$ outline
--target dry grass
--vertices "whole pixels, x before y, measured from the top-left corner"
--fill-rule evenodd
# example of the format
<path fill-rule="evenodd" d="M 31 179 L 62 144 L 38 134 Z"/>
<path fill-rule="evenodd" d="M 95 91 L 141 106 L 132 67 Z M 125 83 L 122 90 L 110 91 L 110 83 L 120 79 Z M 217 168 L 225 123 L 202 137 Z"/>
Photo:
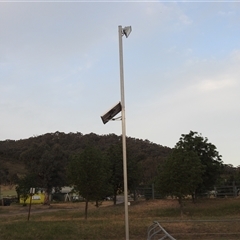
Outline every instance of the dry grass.
<path fill-rule="evenodd" d="M 85 203 L 55 203 L 50 206 L 36 205 L 32 205 L 31 217 L 29 223 L 27 220 L 28 207 L 23 207 L 19 205 L 13 205 L 9 207 L 0 207 L 0 239 L 55 239 L 59 240 L 68 238 L 69 239 L 125 239 L 124 216 L 124 205 L 113 206 L 112 202 L 106 201 L 98 209 L 93 204 L 89 204 L 89 212 L 87 221 L 84 220 L 84 213 Z M 132 202 L 129 208 L 129 219 L 130 239 L 147 239 L 147 229 L 155 220 L 159 221 L 164 228 L 177 239 L 223 239 L 227 240 L 234 239 L 240 239 L 240 199 L 209 199 L 201 200 L 194 204 L 190 201 L 185 201 L 184 214 L 181 218 L 179 207 L 176 200 L 155 200 Z"/>

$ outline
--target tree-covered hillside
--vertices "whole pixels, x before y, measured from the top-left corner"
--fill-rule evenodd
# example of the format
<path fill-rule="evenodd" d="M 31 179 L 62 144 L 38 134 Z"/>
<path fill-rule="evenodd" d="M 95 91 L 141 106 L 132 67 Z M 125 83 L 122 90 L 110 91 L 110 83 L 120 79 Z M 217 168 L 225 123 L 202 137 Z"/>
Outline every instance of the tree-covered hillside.
<path fill-rule="evenodd" d="M 19 140 L 10 140 L 0 141 L 0 175 L 2 184 L 12 184 L 16 182 L 18 178 L 23 176 L 28 173 L 30 168 L 28 168 L 30 161 L 34 161 L 34 156 L 30 156 L 29 154 L 37 155 L 38 149 L 45 146 L 50 149 L 59 148 L 64 154 L 64 160 L 63 167 L 67 167 L 68 161 L 69 158 L 74 155 L 79 154 L 88 146 L 93 146 L 98 148 L 102 153 L 106 153 L 113 146 L 122 145 L 122 137 L 114 134 L 104 135 L 99 135 L 92 133 L 84 135 L 81 132 L 73 133 L 54 132 L 56 133 L 48 133 L 43 135 L 31 137 L 27 139 Z M 135 163 L 138 165 L 138 169 L 141 169 L 141 182 L 145 184 L 150 183 L 156 175 L 157 166 L 166 159 L 171 151 L 171 148 L 155 144 L 147 140 L 144 140 L 127 137 L 127 150 L 128 158 L 134 159 Z M 35 159 L 37 168 L 39 163 Z"/>

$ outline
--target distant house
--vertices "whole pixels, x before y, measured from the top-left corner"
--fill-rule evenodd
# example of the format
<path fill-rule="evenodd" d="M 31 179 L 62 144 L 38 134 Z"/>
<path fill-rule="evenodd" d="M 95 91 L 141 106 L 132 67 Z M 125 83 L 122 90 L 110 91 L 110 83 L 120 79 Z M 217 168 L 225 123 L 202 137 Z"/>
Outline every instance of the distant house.
<path fill-rule="evenodd" d="M 65 186 L 64 187 L 63 186 L 59 192 L 55 192 L 53 189 L 52 196 L 52 201 L 72 201 L 73 197 L 76 194 L 73 194 L 73 187 Z"/>
<path fill-rule="evenodd" d="M 44 189 L 40 188 L 36 189 L 37 188 L 31 188 L 34 189 L 34 194 L 32 195 L 29 194 L 27 198 L 24 203 L 24 196 L 20 196 L 20 201 L 19 199 L 20 204 L 30 204 L 30 199 L 31 201 L 32 199 L 31 204 L 43 204 L 45 201 L 46 193 Z M 51 196 L 50 194 L 49 199 L 51 202 Z M 30 190 L 29 193 L 31 190 L 30 188 Z"/>
<path fill-rule="evenodd" d="M 30 199 L 32 198 L 32 202 L 31 203 L 34 204 L 42 204 L 44 203 L 45 193 L 43 192 L 38 192 L 36 193 L 32 196 L 30 196 L 26 199 L 25 204 L 30 204 Z M 22 197 L 20 197 L 20 204 L 24 204 L 24 198 Z"/>
<path fill-rule="evenodd" d="M 54 189 L 49 197 L 50 201 L 70 201 L 79 200 L 79 196 L 77 194 L 73 193 L 73 187 L 65 186 L 66 187 L 62 187 L 60 191 L 56 192 L 55 191 Z M 41 189 L 32 196 L 32 204 L 42 204 L 44 203 L 45 195 L 45 191 Z M 20 197 L 20 204 L 24 204 L 24 198 L 22 197 Z M 31 203 L 30 202 L 30 195 L 25 202 L 27 204 Z"/>

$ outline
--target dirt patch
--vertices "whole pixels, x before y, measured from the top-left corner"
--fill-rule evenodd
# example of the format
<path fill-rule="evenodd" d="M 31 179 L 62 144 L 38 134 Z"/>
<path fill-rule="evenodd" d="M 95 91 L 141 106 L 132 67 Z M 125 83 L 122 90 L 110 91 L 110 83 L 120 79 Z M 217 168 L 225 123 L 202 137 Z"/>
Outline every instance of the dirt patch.
<path fill-rule="evenodd" d="M 14 190 L 15 190 L 15 187 L 17 186 L 13 185 L 8 185 L 4 186 L 6 185 L 1 185 L 1 191 Z"/>
<path fill-rule="evenodd" d="M 78 202 L 74 203 L 70 202 L 65 202 L 63 203 L 53 203 L 49 205 L 37 204 L 32 204 L 31 207 L 31 214 L 39 213 L 56 211 L 61 210 L 76 210 L 74 209 L 83 210 L 84 212 L 85 206 L 85 202 Z M 24 206 L 17 204 L 13 204 L 9 206 L 0 206 L 0 217 L 14 214 L 16 215 L 23 214 L 27 214 L 29 210 L 29 205 L 25 206 Z M 104 201 L 99 207 L 99 208 L 106 207 L 113 205 L 113 203 L 108 201 Z M 89 203 L 88 205 L 88 209 L 96 209 L 96 207 L 94 203 Z"/>
<path fill-rule="evenodd" d="M 143 204 L 145 206 L 143 207 L 151 208 L 155 208 L 159 207 L 164 208 L 172 208 L 179 207 L 178 201 L 174 199 L 162 199 L 160 200 L 146 200 L 131 202 L 130 205 L 136 207 L 142 207 Z"/>

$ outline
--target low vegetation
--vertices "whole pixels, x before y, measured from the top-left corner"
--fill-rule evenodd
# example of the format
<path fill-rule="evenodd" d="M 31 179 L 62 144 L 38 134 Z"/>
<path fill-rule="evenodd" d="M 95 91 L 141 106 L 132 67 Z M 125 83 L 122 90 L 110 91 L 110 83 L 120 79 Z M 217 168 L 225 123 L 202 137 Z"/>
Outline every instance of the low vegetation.
<path fill-rule="evenodd" d="M 0 239 L 10 240 L 11 239 L 54 239 L 58 240 L 65 239 L 125 239 L 124 210 L 124 205 L 119 205 L 115 206 L 109 201 L 105 201 L 98 209 L 92 204 L 89 205 L 89 211 L 88 220 L 84 220 L 84 203 L 71 203 L 51 204 L 50 206 L 36 205 L 32 206 L 30 221 L 27 221 L 28 207 L 23 207 L 17 204 L 9 206 L 0 207 Z M 195 204 L 187 200 L 184 201 L 184 210 L 181 217 L 178 201 L 173 199 L 140 201 L 132 202 L 129 208 L 129 219 L 130 239 L 147 239 L 147 230 L 153 221 L 158 221 L 171 235 L 177 239 L 240 239 L 240 198 L 229 198 L 227 199 L 206 199 L 198 200 Z"/>

